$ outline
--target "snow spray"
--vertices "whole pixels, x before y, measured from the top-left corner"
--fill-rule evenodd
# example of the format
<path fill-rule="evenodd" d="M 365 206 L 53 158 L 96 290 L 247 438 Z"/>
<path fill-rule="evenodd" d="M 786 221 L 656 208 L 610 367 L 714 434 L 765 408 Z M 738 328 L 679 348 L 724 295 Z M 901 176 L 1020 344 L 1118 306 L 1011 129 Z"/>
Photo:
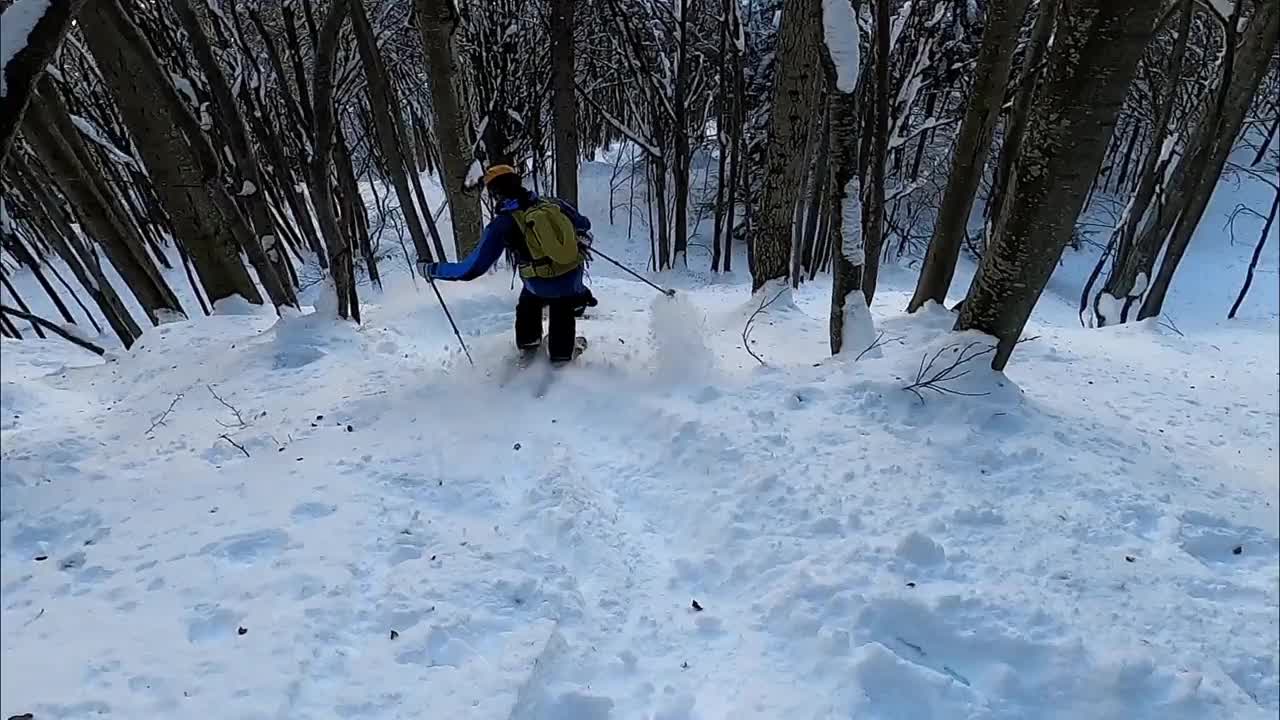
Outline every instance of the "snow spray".
<path fill-rule="evenodd" d="M 650 304 L 650 338 L 654 349 L 655 370 L 659 379 L 682 382 L 695 381 L 706 376 L 714 369 L 715 360 L 705 342 L 706 330 L 706 317 L 685 295 L 656 296 Z"/>

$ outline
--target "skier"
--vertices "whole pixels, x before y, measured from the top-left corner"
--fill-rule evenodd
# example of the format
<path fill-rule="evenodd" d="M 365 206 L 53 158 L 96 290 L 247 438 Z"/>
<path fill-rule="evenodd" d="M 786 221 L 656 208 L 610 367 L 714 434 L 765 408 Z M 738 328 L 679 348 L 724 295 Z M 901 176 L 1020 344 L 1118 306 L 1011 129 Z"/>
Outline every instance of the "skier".
<path fill-rule="evenodd" d="M 576 336 L 576 316 L 598 303 L 583 283 L 584 253 L 579 236 L 589 243 L 590 221 L 568 203 L 558 199 L 544 199 L 522 186 L 520 176 L 512 166 L 496 164 L 484 174 L 485 187 L 498 204 L 498 212 L 485 228 L 479 246 L 460 262 L 429 263 L 420 269 L 424 276 L 435 280 L 470 281 L 486 273 L 504 252 L 518 270 L 523 286 L 516 308 L 515 327 L 516 344 L 527 358 L 540 347 L 543 337 L 542 308 L 548 309 L 547 350 L 552 364 L 568 363 L 585 348 L 585 339 Z"/>

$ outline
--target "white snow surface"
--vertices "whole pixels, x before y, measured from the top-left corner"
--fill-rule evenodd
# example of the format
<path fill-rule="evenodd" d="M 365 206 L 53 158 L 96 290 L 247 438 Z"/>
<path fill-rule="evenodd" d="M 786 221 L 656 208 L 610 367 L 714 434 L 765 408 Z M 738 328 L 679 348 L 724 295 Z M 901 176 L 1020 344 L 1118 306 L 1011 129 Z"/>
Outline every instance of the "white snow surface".
<path fill-rule="evenodd" d="M 836 88 L 843 93 L 851 93 L 855 91 L 860 67 L 859 31 L 856 17 L 850 0 L 823 0 L 823 19 L 826 46 L 836 70 Z"/>
<path fill-rule="evenodd" d="M 977 362 L 947 387 L 963 395 L 903 391 L 935 354 L 934 372 L 983 336 L 951 334 L 954 315 L 937 305 L 905 315 L 916 273 L 886 265 L 870 316 L 886 339 L 880 356 L 843 363 L 826 358 L 830 282 L 807 283 L 758 317 L 750 339 L 766 368 L 742 350 L 743 322 L 777 287 L 749 296 L 744 275 L 654 274 L 678 294 L 669 299 L 597 262 L 590 281 L 601 302 L 578 326 L 591 347 L 535 400 L 545 365 L 509 377 L 514 290 L 505 270 L 469 284 L 439 284 L 477 362 L 470 368 L 427 286 L 385 262 L 383 294 L 362 286 L 363 326 L 335 322 L 331 308 L 278 320 L 268 309 L 165 323 L 104 360 L 57 339 L 0 342 L 0 718 L 30 712 L 37 718 L 469 718 L 505 720 L 970 719 L 1263 719 L 1280 713 L 1277 371 L 1280 367 L 1273 254 L 1267 254 L 1241 320 L 1222 321 L 1237 273 L 1180 275 L 1170 300 L 1183 334 L 1151 321 L 1096 330 L 1079 327 L 1074 305 L 1079 283 L 1046 292 L 1005 375 Z M 647 247 L 625 245 L 625 229 L 607 226 L 607 196 L 583 193 L 600 249 L 642 267 Z M 36 311 L 51 316 L 24 271 L 13 278 Z M 583 188 L 605 187 L 610 167 L 587 165 Z M 332 302 L 326 282 L 314 284 L 304 302 Z M 1249 256 L 1225 243 L 1193 252 Z"/>
<path fill-rule="evenodd" d="M 0 97 L 7 95 L 7 65 L 27 44 L 30 34 L 50 6 L 50 0 L 17 0 L 0 14 Z"/>

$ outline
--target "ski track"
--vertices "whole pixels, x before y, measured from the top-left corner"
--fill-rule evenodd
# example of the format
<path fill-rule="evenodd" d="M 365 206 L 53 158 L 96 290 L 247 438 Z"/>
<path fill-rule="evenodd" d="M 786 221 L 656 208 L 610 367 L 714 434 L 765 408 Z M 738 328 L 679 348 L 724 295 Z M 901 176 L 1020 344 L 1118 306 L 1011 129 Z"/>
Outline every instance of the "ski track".
<path fill-rule="evenodd" d="M 873 361 L 865 375 L 792 361 L 824 332 L 802 305 L 763 320 L 754 337 L 774 367 L 760 368 L 735 344 L 747 306 L 714 288 L 703 293 L 719 380 L 673 383 L 644 370 L 664 363 L 642 346 L 647 300 L 632 284 L 601 282 L 614 308 L 580 324 L 592 348 L 536 398 L 538 363 L 497 386 L 508 361 L 509 304 L 476 293 L 459 297 L 454 312 L 469 329 L 477 368 L 418 337 L 445 337 L 430 309 L 371 308 L 361 332 L 292 319 L 268 331 L 269 319 L 222 318 L 158 328 L 126 364 L 54 371 L 25 421 L 4 425 L 4 715 L 33 711 L 36 717 L 414 718 L 419 717 L 586 720 L 752 718 L 1262 718 L 1278 709 L 1275 612 L 1280 545 L 1258 506 L 1276 495 L 1218 476 L 1228 444 L 1186 427 L 1164 406 L 1133 408 L 1132 399 L 1105 399 L 1107 413 L 1004 387 L 983 398 L 931 398 L 923 406 L 897 388 L 946 323 L 887 318 L 881 328 L 916 335 L 909 355 Z M 1016 360 L 1038 370 L 1078 361 L 1052 336 Z M 1261 423 L 1254 444 L 1276 433 L 1265 403 L 1225 392 L 1220 400 Z M 1168 393 L 1131 365 L 1116 377 L 1160 397 Z M 54 368 L 16 365 L 4 377 L 39 376 Z M 1142 427 L 1155 417 L 1177 437 L 1164 441 Z M 213 397 L 206 384 L 242 412 L 246 428 Z M 1219 410 L 1191 393 L 1187 413 Z M 1238 473 L 1276 460 L 1236 459 Z M 172 417 L 145 433 L 180 392 Z M 20 389 L 6 385 L 6 421 Z M 801 345 L 786 356 L 775 336 Z"/>

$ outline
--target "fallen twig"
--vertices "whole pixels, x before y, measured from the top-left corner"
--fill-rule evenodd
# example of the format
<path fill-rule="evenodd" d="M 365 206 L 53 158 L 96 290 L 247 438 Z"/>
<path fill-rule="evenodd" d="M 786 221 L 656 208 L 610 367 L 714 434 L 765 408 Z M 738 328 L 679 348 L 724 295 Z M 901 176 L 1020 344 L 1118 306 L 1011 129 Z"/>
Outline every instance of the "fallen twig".
<path fill-rule="evenodd" d="M 1175 333 L 1181 337 L 1185 337 L 1184 333 L 1177 327 L 1172 318 L 1167 315 L 1162 315 L 1161 320 L 1158 324 L 1158 326 L 1168 329 Z"/>
<path fill-rule="evenodd" d="M 166 424 L 165 421 L 180 400 L 184 397 L 184 393 L 178 393 L 173 399 L 166 410 L 156 418 L 144 434 L 149 435 L 157 427 Z"/>
<path fill-rule="evenodd" d="M 226 434 L 221 434 L 218 438 L 225 440 L 237 449 L 243 453 L 246 457 L 250 457 L 250 454 L 244 446 L 238 443 Z"/>
<path fill-rule="evenodd" d="M 899 342 L 904 338 L 901 336 L 897 336 L 884 341 L 885 331 L 881 330 L 875 341 L 857 355 L 854 360 L 855 363 L 868 353 L 887 344 L 894 342 Z"/>
<path fill-rule="evenodd" d="M 968 375 L 972 369 L 960 369 L 963 365 L 995 352 L 997 344 L 976 340 L 962 347 L 957 344 L 953 344 L 942 347 L 930 357 L 928 354 L 923 355 L 917 374 L 913 382 L 901 389 L 913 393 L 923 404 L 925 400 L 922 390 L 928 390 L 944 395 L 952 395 L 970 397 L 988 396 L 991 392 L 967 392 L 954 389 L 944 384 Z M 935 368 L 942 355 L 949 350 L 956 352 L 956 357 L 950 364 Z M 1037 340 L 1039 335 L 1020 339 L 1017 344 Z M 982 350 L 974 349 L 986 345 Z"/>
<path fill-rule="evenodd" d="M 741 335 L 744 348 L 747 352 L 763 366 L 768 365 L 760 356 L 751 349 L 749 338 L 755 321 L 758 316 L 763 313 L 789 289 L 785 287 L 766 302 L 762 296 L 760 305 L 749 317 L 744 327 Z"/>
<path fill-rule="evenodd" d="M 229 403 L 216 393 L 211 385 L 206 385 L 209 392 L 217 401 L 232 412 L 235 416 L 237 421 L 235 425 L 224 423 L 215 418 L 215 422 L 225 428 L 245 428 L 248 424 L 243 419 L 240 411 L 234 406 Z"/>

